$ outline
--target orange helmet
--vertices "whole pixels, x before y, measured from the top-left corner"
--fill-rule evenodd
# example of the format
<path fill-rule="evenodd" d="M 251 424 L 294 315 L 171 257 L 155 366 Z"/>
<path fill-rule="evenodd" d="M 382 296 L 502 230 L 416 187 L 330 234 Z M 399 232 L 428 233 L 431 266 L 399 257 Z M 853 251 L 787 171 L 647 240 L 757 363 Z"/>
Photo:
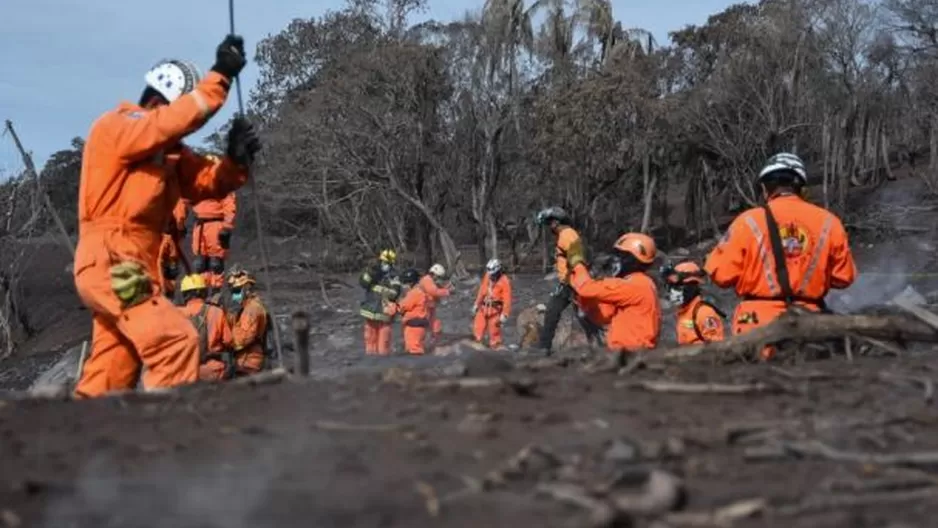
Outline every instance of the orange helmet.
<path fill-rule="evenodd" d="M 670 284 L 702 284 L 707 274 L 701 269 L 699 265 L 692 261 L 683 261 L 674 266 L 668 266 L 662 269 L 662 275 L 666 282 Z"/>
<path fill-rule="evenodd" d="M 656 257 L 656 246 L 654 240 L 649 236 L 639 233 L 627 233 L 619 237 L 613 247 L 619 251 L 632 254 L 638 261 L 644 264 L 651 264 Z"/>

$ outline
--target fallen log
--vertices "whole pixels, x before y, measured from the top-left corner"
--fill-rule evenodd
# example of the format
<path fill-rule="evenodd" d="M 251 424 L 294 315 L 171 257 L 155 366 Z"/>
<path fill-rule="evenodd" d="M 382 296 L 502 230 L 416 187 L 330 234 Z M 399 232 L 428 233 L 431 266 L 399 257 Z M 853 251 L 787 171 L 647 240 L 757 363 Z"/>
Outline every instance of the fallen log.
<path fill-rule="evenodd" d="M 636 388 L 654 392 L 696 394 L 749 394 L 763 392 L 785 392 L 784 387 L 765 383 L 743 384 L 693 383 L 685 383 L 661 381 L 638 381 L 636 382 L 619 382 L 615 383 L 615 388 Z"/>
<path fill-rule="evenodd" d="M 720 341 L 703 344 L 671 348 L 657 353 L 652 352 L 645 358 L 683 359 L 701 356 L 711 356 L 718 360 L 725 360 L 742 358 L 753 359 L 764 346 L 791 340 L 810 341 L 820 341 L 845 337 L 851 334 L 862 337 L 898 341 L 938 342 L 938 329 L 923 321 L 899 315 L 891 316 L 812 314 L 785 314 L 766 326 Z"/>

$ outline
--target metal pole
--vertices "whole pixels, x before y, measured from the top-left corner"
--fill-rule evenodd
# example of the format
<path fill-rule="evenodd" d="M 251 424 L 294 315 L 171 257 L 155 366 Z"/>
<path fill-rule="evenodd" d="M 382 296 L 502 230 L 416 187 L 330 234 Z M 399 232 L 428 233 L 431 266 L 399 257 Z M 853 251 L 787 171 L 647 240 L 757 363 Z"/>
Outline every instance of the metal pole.
<path fill-rule="evenodd" d="M 65 246 L 70 250 L 73 259 L 75 255 L 75 248 L 59 216 L 55 210 L 48 195 L 42 188 L 40 178 L 31 157 L 24 149 L 13 127 L 12 121 L 6 119 L 6 127 L 11 135 L 17 148 L 20 153 L 27 170 L 35 180 L 37 188 L 37 192 L 39 192 L 47 209 L 52 216 L 65 242 Z"/>
<path fill-rule="evenodd" d="M 260 198 L 254 178 L 249 176 L 250 189 L 254 200 L 254 216 L 259 248 L 261 256 L 263 279 L 266 286 L 267 296 L 267 305 L 269 309 L 269 319 L 268 324 L 272 326 L 279 367 L 284 367 L 284 359 L 279 326 L 277 322 L 275 309 L 273 284 L 269 272 L 269 264 L 260 208 Z M 239 116 L 244 116 L 244 108 L 239 77 L 234 77 L 237 97 Z M 228 0 L 229 16 L 229 26 L 230 34 L 235 34 L 235 23 L 234 0 Z"/>

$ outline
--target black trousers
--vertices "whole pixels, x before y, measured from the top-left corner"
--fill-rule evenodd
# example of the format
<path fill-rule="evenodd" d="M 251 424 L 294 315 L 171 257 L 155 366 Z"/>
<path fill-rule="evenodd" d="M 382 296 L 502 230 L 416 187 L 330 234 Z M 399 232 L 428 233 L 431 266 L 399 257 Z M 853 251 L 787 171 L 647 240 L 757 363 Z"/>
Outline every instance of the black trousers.
<path fill-rule="evenodd" d="M 547 305 L 544 319 L 544 323 L 539 338 L 539 348 L 550 351 L 556 330 L 563 312 L 573 300 L 573 290 L 568 284 L 560 284 L 552 293 Z"/>

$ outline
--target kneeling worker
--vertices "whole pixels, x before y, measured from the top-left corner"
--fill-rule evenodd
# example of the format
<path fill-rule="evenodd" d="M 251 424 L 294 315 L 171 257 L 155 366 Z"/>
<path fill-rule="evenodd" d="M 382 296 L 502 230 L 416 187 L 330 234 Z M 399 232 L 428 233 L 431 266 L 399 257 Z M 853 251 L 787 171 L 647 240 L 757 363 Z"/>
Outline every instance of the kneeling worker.
<path fill-rule="evenodd" d="M 271 323 L 268 311 L 254 290 L 255 280 L 247 271 L 238 270 L 229 276 L 228 283 L 232 301 L 237 307 L 234 313 L 229 314 L 229 321 L 232 327 L 233 341 L 232 348 L 234 352 L 234 377 L 254 374 L 264 369 L 267 355 L 267 333 Z"/>
<path fill-rule="evenodd" d="M 678 305 L 676 332 L 678 345 L 698 344 L 723 340 L 725 336 L 723 320 L 725 316 L 714 304 L 703 297 L 701 289 L 706 273 L 693 261 L 685 261 L 673 266 L 667 266 L 661 272 L 668 291 L 669 300 Z"/>
<path fill-rule="evenodd" d="M 180 285 L 184 303 L 181 309 L 194 325 L 199 335 L 199 348 L 200 356 L 199 379 L 209 381 L 225 379 L 230 377 L 233 362 L 229 351 L 233 343 L 233 338 L 224 309 L 207 301 L 208 287 L 202 275 L 192 274 L 184 277 Z"/>

